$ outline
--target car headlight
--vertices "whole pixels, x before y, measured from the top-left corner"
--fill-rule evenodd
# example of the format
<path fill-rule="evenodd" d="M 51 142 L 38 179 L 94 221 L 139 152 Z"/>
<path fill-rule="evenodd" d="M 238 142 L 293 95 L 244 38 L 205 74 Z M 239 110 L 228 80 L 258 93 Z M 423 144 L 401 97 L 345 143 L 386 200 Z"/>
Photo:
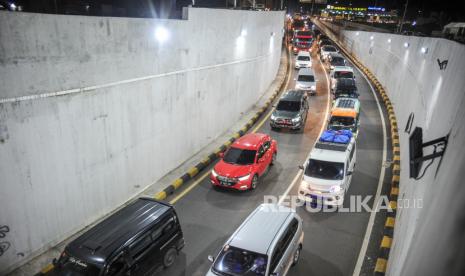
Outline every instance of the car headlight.
<path fill-rule="evenodd" d="M 270 118 L 272 121 L 276 120 L 277 117 L 273 114 L 271 114 Z"/>
<path fill-rule="evenodd" d="M 295 87 L 297 88 L 295 89 L 299 89 L 303 88 L 303 85 L 299 83 L 297 83 Z"/>
<path fill-rule="evenodd" d="M 334 68 L 334 66 L 330 66 L 331 70 L 335 69 Z"/>
<path fill-rule="evenodd" d="M 217 177 L 218 175 L 214 169 L 213 168 L 211 172 L 214 177 Z"/>
<path fill-rule="evenodd" d="M 299 122 L 301 120 L 301 116 L 299 115 L 291 120 L 293 121 L 291 122 L 295 123 Z"/>
<path fill-rule="evenodd" d="M 313 84 L 310 88 L 310 90 L 316 90 L 316 86 L 314 85 Z"/>
<path fill-rule="evenodd" d="M 341 186 L 337 185 L 334 186 L 333 185 L 330 189 L 330 192 L 335 193 L 337 193 L 341 191 L 342 190 Z"/>
<path fill-rule="evenodd" d="M 250 175 L 251 174 L 247 174 L 247 175 L 240 177 L 236 178 L 240 181 L 244 181 L 248 179 L 249 179 Z"/>

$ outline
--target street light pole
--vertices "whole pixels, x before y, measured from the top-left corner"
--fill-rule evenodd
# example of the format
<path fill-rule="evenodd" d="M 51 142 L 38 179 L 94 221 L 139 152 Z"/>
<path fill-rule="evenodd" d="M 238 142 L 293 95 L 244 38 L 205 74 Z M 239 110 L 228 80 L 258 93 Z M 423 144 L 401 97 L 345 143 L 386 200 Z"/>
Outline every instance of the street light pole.
<path fill-rule="evenodd" d="M 403 14 L 401 22 L 399 26 L 399 30 L 398 33 L 401 33 L 402 31 L 403 26 L 407 10 L 408 6 L 408 4 L 409 0 L 407 0 L 405 5 Z"/>

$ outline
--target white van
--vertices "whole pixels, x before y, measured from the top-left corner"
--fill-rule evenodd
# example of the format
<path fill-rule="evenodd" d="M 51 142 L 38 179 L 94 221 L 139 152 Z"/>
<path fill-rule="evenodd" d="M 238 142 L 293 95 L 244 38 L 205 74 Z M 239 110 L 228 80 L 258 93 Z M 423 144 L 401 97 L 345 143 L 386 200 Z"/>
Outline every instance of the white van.
<path fill-rule="evenodd" d="M 335 67 L 334 69 L 330 71 L 330 75 L 331 91 L 334 91 L 336 84 L 337 80 L 341 78 L 347 78 L 356 80 L 355 79 L 355 75 L 352 67 L 348 66 L 338 66 L 340 67 Z"/>
<path fill-rule="evenodd" d="M 295 61 L 295 69 L 305 68 L 309 68 L 312 67 L 312 62 L 311 57 L 309 52 L 305 51 L 299 51 Z"/>
<path fill-rule="evenodd" d="M 311 203 L 339 207 L 343 205 L 345 194 L 350 185 L 356 161 L 356 139 L 353 137 L 346 143 L 326 142 L 318 141 L 312 150 L 305 164 L 301 167 L 304 171 L 298 193 L 299 199 L 307 203 Z"/>
<path fill-rule="evenodd" d="M 219 252 L 216 257 L 210 256 L 208 258 L 213 264 L 205 276 L 230 275 L 285 276 L 293 265 L 297 264 L 302 249 L 304 236 L 302 220 L 295 210 L 278 204 L 262 204 L 253 211 L 225 243 Z"/>

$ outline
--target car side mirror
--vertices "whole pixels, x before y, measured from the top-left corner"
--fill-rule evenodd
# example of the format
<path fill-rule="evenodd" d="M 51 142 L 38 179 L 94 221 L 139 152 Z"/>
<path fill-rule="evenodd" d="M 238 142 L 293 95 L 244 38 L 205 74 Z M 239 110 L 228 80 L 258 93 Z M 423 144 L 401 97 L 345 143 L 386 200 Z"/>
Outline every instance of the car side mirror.
<path fill-rule="evenodd" d="M 207 257 L 209 261 L 213 263 L 215 259 L 212 255 L 208 255 L 208 257 Z"/>
<path fill-rule="evenodd" d="M 294 81 L 298 80 L 296 79 L 298 78 L 294 78 Z"/>
<path fill-rule="evenodd" d="M 58 261 L 55 257 L 52 261 L 52 264 L 55 266 L 57 266 Z"/>
<path fill-rule="evenodd" d="M 349 176 L 353 174 L 353 171 L 347 171 L 346 175 Z"/>
<path fill-rule="evenodd" d="M 298 169 L 304 170 L 304 166 L 302 165 L 297 166 L 300 168 Z"/>
<path fill-rule="evenodd" d="M 224 152 L 219 152 L 218 155 L 220 159 L 221 157 L 221 160 L 224 156 Z"/>

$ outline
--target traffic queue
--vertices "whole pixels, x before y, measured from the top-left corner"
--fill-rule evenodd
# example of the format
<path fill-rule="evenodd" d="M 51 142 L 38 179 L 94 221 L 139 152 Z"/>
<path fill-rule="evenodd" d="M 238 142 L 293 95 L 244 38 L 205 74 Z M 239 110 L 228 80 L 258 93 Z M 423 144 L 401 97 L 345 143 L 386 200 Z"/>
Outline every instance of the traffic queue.
<path fill-rule="evenodd" d="M 360 104 L 353 70 L 334 45 L 321 35 L 317 37 L 309 30 L 298 30 L 296 42 L 292 49 L 296 55 L 294 68 L 298 70 L 295 87 L 280 97 L 270 117 L 270 125 L 272 132 L 287 128 L 291 131 L 304 131 L 309 109 L 309 96 L 317 94 L 315 74 L 312 69 L 311 52 L 320 53 L 321 60 L 329 70 L 330 87 L 333 103 L 325 129 L 318 138 L 301 168 L 303 170 L 297 195 L 300 200 L 311 205 L 342 207 L 346 192 L 350 185 L 356 162 L 356 138 L 359 130 Z M 172 266 L 179 252 L 185 245 L 181 224 L 173 206 L 148 198 L 140 198 L 116 212 L 84 233 L 66 246 L 59 259 L 54 260 L 54 275 L 136 275 L 145 269 L 147 263 L 155 263 L 161 269 Z M 303 221 L 294 209 L 277 204 L 261 204 L 252 212 L 214 255 L 207 256 L 211 264 L 205 275 L 258 275 L 263 276 L 286 275 L 291 267 L 298 263 L 304 242 Z M 243 191 L 256 189 L 260 183 L 260 179 L 276 162 L 279 150 L 277 141 L 268 134 L 258 133 L 249 133 L 237 139 L 224 153 L 219 153 L 220 159 L 211 171 L 210 182 L 213 187 Z"/>

